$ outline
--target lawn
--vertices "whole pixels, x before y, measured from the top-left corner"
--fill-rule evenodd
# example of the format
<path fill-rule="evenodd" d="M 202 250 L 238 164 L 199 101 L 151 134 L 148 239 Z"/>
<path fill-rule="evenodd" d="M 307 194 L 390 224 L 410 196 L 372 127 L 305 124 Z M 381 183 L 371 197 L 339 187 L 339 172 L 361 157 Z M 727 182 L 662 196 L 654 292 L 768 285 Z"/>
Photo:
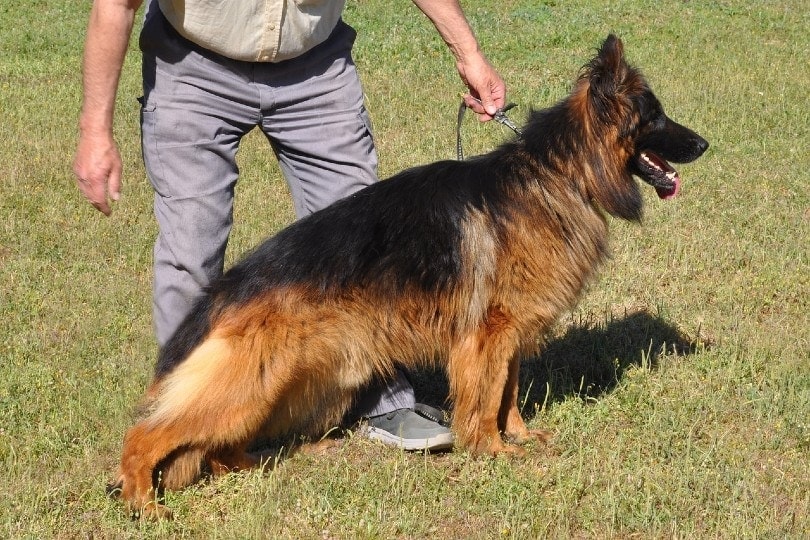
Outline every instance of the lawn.
<path fill-rule="evenodd" d="M 19 538 L 198 538 L 807 538 L 810 534 L 810 198 L 809 12 L 804 1 L 791 0 L 757 3 L 734 0 L 696 1 L 486 0 L 464 4 L 483 47 L 510 87 L 511 118 L 521 121 L 531 107 L 548 107 L 567 93 L 576 74 L 610 31 L 622 36 L 629 59 L 642 68 L 670 116 L 700 132 L 713 145 L 697 163 L 681 166 L 682 196 L 666 203 L 645 189 L 646 213 L 642 225 L 612 222 L 612 256 L 575 311 L 562 318 L 539 357 L 525 361 L 521 375 L 521 404 L 529 426 L 554 431 L 553 445 L 533 447 L 526 458 L 474 458 L 463 452 L 427 456 L 390 450 L 348 433 L 342 447 L 324 456 L 293 456 L 271 471 L 231 475 L 167 495 L 177 519 L 153 524 L 131 522 L 103 490 L 115 471 L 123 434 L 152 372 L 156 353 L 151 327 L 151 247 L 156 230 L 151 208 L 152 195 L 141 163 L 138 131 L 139 57 L 135 38 L 123 72 L 116 115 L 116 133 L 124 162 L 124 193 L 109 219 L 94 210 L 79 196 L 71 172 L 81 94 L 80 63 L 89 2 L 34 0 L 0 7 L 0 134 L 0 160 L 4 165 L 0 216 L 0 537 Z M 382 177 L 409 166 L 455 156 L 455 116 L 461 85 L 448 52 L 429 23 L 409 1 L 350 0 L 344 17 L 360 32 L 355 51 L 373 121 Z M 227 256 L 230 262 L 294 219 L 287 187 L 263 137 L 253 132 L 242 143 L 234 229 Z M 464 125 L 465 154 L 483 153 L 512 135 L 505 127 L 468 118 Z M 445 385 L 440 373 L 417 374 L 417 393 L 424 400 L 442 404 Z"/>

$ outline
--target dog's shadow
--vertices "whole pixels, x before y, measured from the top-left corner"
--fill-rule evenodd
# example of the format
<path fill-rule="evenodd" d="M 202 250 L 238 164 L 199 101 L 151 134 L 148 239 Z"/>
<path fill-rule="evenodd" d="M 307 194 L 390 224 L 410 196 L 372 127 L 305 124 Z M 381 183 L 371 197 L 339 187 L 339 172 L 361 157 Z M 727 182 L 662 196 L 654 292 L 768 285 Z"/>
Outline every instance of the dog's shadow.
<path fill-rule="evenodd" d="M 632 367 L 655 369 L 664 355 L 679 357 L 691 355 L 711 345 L 708 341 L 690 337 L 672 324 L 645 311 L 636 311 L 619 318 L 611 317 L 601 321 L 572 316 L 559 335 L 548 338 L 539 355 L 523 361 L 520 368 L 518 404 L 527 420 L 534 416 L 538 408 L 575 396 L 587 400 L 611 392 L 622 379 L 625 372 Z M 418 401 L 438 407 L 447 407 L 449 390 L 448 379 L 441 369 L 409 373 Z"/>

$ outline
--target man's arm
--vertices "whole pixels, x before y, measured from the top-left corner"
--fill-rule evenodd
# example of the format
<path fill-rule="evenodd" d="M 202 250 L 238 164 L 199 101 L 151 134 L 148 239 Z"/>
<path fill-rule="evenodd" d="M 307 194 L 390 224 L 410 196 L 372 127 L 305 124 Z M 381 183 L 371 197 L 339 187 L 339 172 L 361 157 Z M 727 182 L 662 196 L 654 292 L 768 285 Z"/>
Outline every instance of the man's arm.
<path fill-rule="evenodd" d="M 83 102 L 79 120 L 79 140 L 73 166 L 79 189 L 92 205 L 106 215 L 110 215 L 111 209 L 108 199 L 116 200 L 120 197 L 122 163 L 118 149 L 113 137 L 113 120 L 115 101 L 122 66 L 132 30 L 135 13 L 143 0 L 95 0 L 89 18 L 83 62 Z"/>
<path fill-rule="evenodd" d="M 413 0 L 414 4 L 430 19 L 456 59 L 456 65 L 460 76 L 472 93 L 465 97 L 465 104 L 479 114 L 480 120 L 490 120 L 498 109 L 505 105 L 506 86 L 499 74 L 490 64 L 480 49 L 476 38 L 463 12 L 458 0 Z"/>

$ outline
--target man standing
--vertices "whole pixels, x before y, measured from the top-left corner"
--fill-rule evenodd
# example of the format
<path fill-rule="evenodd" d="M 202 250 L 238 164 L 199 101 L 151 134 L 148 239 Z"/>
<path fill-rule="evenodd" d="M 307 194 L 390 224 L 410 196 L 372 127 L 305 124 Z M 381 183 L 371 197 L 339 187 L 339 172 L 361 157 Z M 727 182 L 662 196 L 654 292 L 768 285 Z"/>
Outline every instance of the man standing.
<path fill-rule="evenodd" d="M 238 175 L 235 157 L 241 138 L 257 126 L 266 134 L 290 189 L 298 219 L 377 181 L 377 159 L 359 79 L 351 55 L 356 32 L 340 18 L 346 0 L 242 0 L 234 3 L 209 0 L 149 0 L 139 43 L 143 55 L 142 146 L 146 171 L 155 192 L 154 211 L 160 229 L 154 250 L 154 323 L 159 347 L 164 345 L 187 314 L 200 292 L 223 272 L 225 250 L 232 223 L 233 194 Z M 86 39 L 83 70 L 84 97 L 79 123 L 80 133 L 74 168 L 80 190 L 93 206 L 108 216 L 120 194 L 122 163 L 112 132 L 115 97 L 135 14 L 143 0 L 96 0 L 92 6 Z M 454 441 L 448 429 L 419 412 L 410 383 L 401 372 L 393 381 L 380 381 L 362 394 L 358 413 L 368 419 L 370 437 L 411 450 L 447 448 Z M 504 105 L 505 85 L 482 53 L 457 0 L 413 0 L 434 24 L 455 57 L 457 70 L 470 91 L 464 101 L 485 121 Z"/>

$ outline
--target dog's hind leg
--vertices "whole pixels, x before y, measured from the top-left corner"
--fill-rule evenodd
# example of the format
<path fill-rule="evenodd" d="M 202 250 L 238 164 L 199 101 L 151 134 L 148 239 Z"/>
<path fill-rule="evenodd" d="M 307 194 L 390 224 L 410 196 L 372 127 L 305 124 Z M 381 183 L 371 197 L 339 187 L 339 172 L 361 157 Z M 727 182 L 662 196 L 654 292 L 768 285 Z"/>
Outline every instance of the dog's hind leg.
<path fill-rule="evenodd" d="M 198 462 L 204 454 L 215 475 L 235 470 L 243 470 L 256 465 L 258 461 L 244 452 L 245 442 L 251 439 L 245 433 L 253 434 L 257 430 L 250 430 L 250 419 L 231 415 L 226 424 L 213 417 L 211 427 L 186 422 L 182 415 L 173 421 L 155 427 L 149 426 L 149 419 L 141 422 L 129 430 L 125 438 L 120 470 L 121 495 L 130 515 L 149 519 L 170 517 L 172 512 L 158 502 L 158 487 L 179 489 L 189 484 L 196 476 L 199 467 L 178 476 L 178 470 L 172 469 L 175 475 L 167 475 L 165 482 L 159 484 L 158 473 L 162 461 L 175 452 L 186 452 L 189 459 Z M 227 423 L 239 425 L 228 432 Z M 257 429 L 261 422 L 254 422 Z M 181 455 L 178 460 L 185 459 Z"/>
<path fill-rule="evenodd" d="M 121 497 L 125 503 L 127 512 L 130 516 L 148 519 L 159 519 L 171 517 L 171 511 L 166 507 L 158 502 L 158 490 L 153 477 L 156 468 L 159 462 L 171 454 L 178 447 L 170 443 L 166 444 L 174 438 L 165 435 L 164 430 L 149 430 L 143 421 L 131 428 L 125 436 L 119 476 L 117 485 L 121 490 Z"/>
<path fill-rule="evenodd" d="M 158 466 L 159 482 L 159 487 L 171 490 L 178 490 L 191 484 L 198 479 L 201 471 L 201 465 L 205 456 L 205 451 L 201 448 L 187 448 L 183 447 L 172 453 L 169 457 L 164 459 Z"/>
<path fill-rule="evenodd" d="M 206 459 L 212 475 L 217 476 L 231 472 L 247 470 L 260 465 L 260 459 L 246 452 L 246 445 L 240 445 L 240 446 L 223 449 L 208 455 Z"/>
<path fill-rule="evenodd" d="M 231 361 L 233 354 L 240 352 L 230 340 L 209 338 L 170 373 L 154 383 L 157 387 L 147 393 L 153 398 L 148 416 L 129 430 L 125 438 L 122 456 L 120 481 L 123 498 L 131 514 L 147 517 L 166 517 L 171 513 L 157 502 L 155 476 L 159 466 L 167 457 L 170 468 L 173 452 L 190 452 L 189 460 L 201 456 L 221 458 L 220 462 L 226 469 L 236 464 L 244 466 L 249 463 L 244 457 L 244 447 L 259 431 L 271 410 L 277 388 L 272 384 L 267 387 L 254 375 L 260 371 L 261 359 L 257 354 L 240 355 L 239 362 Z M 184 487 L 178 481 L 173 482 L 172 488 Z"/>
<path fill-rule="evenodd" d="M 503 394 L 499 415 L 499 426 L 508 440 L 520 444 L 536 439 L 544 443 L 548 441 L 552 436 L 551 432 L 544 430 L 528 430 L 517 405 L 518 391 L 518 378 L 520 363 L 520 356 L 514 356 L 509 365 L 509 373 Z"/>

